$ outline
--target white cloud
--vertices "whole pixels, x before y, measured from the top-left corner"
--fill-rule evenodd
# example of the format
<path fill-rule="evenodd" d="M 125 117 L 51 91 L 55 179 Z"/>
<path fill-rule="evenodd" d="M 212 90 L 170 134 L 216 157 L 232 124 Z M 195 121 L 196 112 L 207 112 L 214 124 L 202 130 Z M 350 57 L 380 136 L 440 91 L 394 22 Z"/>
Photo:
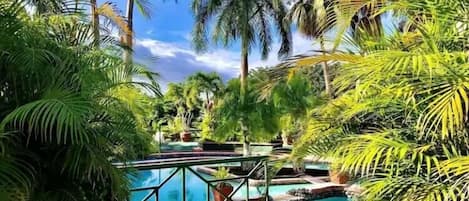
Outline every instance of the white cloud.
<path fill-rule="evenodd" d="M 186 42 L 190 42 L 192 40 L 192 36 L 190 31 L 184 30 L 175 31 L 173 30 L 174 31 L 168 31 L 168 33 L 172 34 L 170 35 L 176 36 L 182 39 L 186 40 Z"/>
<path fill-rule="evenodd" d="M 146 38 L 136 40 L 134 51 L 136 56 L 136 60 L 146 65 L 152 70 L 162 75 L 162 82 L 178 82 L 183 80 L 189 75 L 197 71 L 212 72 L 218 72 L 225 80 L 235 77 L 239 75 L 240 57 L 239 51 L 230 50 L 218 48 L 202 54 L 197 54 L 187 43 L 187 41 L 179 42 L 167 42 Z M 250 68 L 273 66 L 280 62 L 277 58 L 277 52 L 281 44 L 277 42 L 272 45 L 272 50 L 267 60 L 261 60 L 261 57 L 257 49 L 253 49 L 249 59 Z M 311 40 L 304 38 L 300 34 L 295 32 L 293 35 L 293 55 L 308 53 L 310 50 L 319 50 L 319 44 Z M 148 56 L 154 58 L 158 60 L 147 59 Z"/>
<path fill-rule="evenodd" d="M 173 44 L 160 41 L 152 39 L 137 39 L 135 45 L 137 46 L 141 46 L 148 49 L 151 53 L 153 56 L 162 57 L 175 57 L 176 52 L 187 52 L 187 51 L 181 48 L 180 48 Z"/>
<path fill-rule="evenodd" d="M 136 39 L 136 46 L 140 46 L 145 48 L 149 50 L 152 55 L 160 58 L 164 58 L 183 59 L 195 65 L 203 65 L 215 71 L 232 72 L 233 70 L 238 68 L 239 62 L 239 56 L 234 53 L 234 52 L 222 49 L 218 49 L 202 54 L 198 54 L 193 50 L 189 48 L 184 48 L 177 44 L 173 43 L 164 42 L 152 39 Z"/>
<path fill-rule="evenodd" d="M 309 39 L 307 39 L 297 32 L 292 33 L 292 42 L 293 40 L 292 49 L 292 55 L 304 54 L 309 52 L 313 50 L 317 50 L 319 49 L 319 45 L 316 41 Z M 251 63 L 250 61 L 250 66 L 255 67 L 260 67 L 273 66 L 281 62 L 278 58 L 277 56 L 277 52 L 280 47 L 280 43 L 279 42 L 272 44 L 272 49 L 267 60 L 262 60 L 260 59 L 261 57 L 259 53 L 256 53 L 251 56 L 253 59 Z"/>
<path fill-rule="evenodd" d="M 234 52 L 222 49 L 218 49 L 207 53 L 196 55 L 195 56 L 195 62 L 200 62 L 207 65 L 212 66 L 214 69 L 223 71 L 224 70 L 231 69 L 236 69 L 239 67 L 240 61 L 240 56 Z"/>
<path fill-rule="evenodd" d="M 150 29 L 145 32 L 147 35 L 152 35 L 154 32 L 154 30 L 152 29 Z"/>

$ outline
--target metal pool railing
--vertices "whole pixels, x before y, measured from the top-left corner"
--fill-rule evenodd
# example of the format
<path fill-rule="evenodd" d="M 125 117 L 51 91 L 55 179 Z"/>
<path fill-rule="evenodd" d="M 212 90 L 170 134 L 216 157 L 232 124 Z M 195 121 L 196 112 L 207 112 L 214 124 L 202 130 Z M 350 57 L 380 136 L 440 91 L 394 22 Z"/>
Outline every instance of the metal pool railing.
<path fill-rule="evenodd" d="M 263 174 L 265 185 L 264 191 L 262 199 L 268 200 L 269 190 L 268 174 L 269 168 L 269 163 L 268 156 L 252 156 L 250 157 L 235 157 L 216 159 L 211 159 L 179 160 L 151 160 L 128 163 L 119 163 L 113 164 L 119 168 L 132 168 L 138 170 L 155 170 L 167 168 L 175 168 L 176 170 L 170 174 L 157 185 L 152 186 L 148 186 L 131 189 L 131 193 L 150 191 L 150 193 L 144 197 L 141 201 L 155 200 L 160 201 L 160 189 L 180 172 L 182 173 L 182 181 L 181 185 L 182 191 L 182 201 L 187 201 L 186 190 L 186 173 L 189 172 L 195 175 L 207 185 L 207 196 L 206 201 L 210 201 L 210 190 L 218 191 L 223 196 L 225 201 L 232 201 L 235 194 L 240 190 L 243 185 L 246 185 L 245 201 L 250 200 L 249 191 L 249 179 L 259 171 L 263 171 Z M 250 163 L 249 167 L 254 167 L 249 170 L 247 175 L 238 176 L 221 179 L 209 179 L 205 178 L 197 171 L 192 168 L 195 166 L 202 166 L 207 165 L 207 166 L 226 163 L 235 163 L 233 162 Z M 226 196 L 220 191 L 215 186 L 217 182 L 232 181 L 235 180 L 241 181 L 236 187 L 235 185 L 233 192 Z M 153 197 L 156 199 L 149 199 Z"/>

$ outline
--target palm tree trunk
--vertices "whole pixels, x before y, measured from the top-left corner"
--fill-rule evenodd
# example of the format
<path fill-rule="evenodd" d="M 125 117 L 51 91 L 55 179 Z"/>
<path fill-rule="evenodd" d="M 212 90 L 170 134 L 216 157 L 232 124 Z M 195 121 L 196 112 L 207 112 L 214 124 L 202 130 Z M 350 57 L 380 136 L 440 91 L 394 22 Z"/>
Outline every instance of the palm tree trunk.
<path fill-rule="evenodd" d="M 248 84 L 247 80 L 248 76 L 248 53 L 246 41 L 242 41 L 243 46 L 242 48 L 241 63 L 240 76 L 241 98 L 242 104 L 244 104 L 246 93 L 248 88 Z M 243 155 L 248 157 L 251 153 L 250 148 L 250 143 L 248 137 L 248 133 L 249 129 L 247 127 L 245 123 L 245 118 L 242 118 L 240 122 L 241 126 L 241 130 L 243 138 Z"/>
<path fill-rule="evenodd" d="M 248 70 L 248 55 L 247 48 L 243 48 L 241 58 L 240 80 L 241 88 L 241 95 L 244 96 L 247 89 L 247 84 Z"/>
<path fill-rule="evenodd" d="M 97 1 L 95 0 L 90 0 L 91 8 L 92 25 L 93 31 L 93 46 L 98 48 L 100 39 L 99 24 L 99 17 L 97 5 Z"/>
<path fill-rule="evenodd" d="M 332 88 L 331 86 L 330 75 L 328 65 L 326 61 L 324 61 L 323 64 L 323 73 L 325 86 L 325 90 L 329 97 L 332 98 L 333 96 Z M 320 43 L 322 54 L 324 55 L 326 54 L 325 51 L 324 37 L 322 36 L 320 39 Z"/>
<path fill-rule="evenodd" d="M 209 93 L 208 91 L 205 91 L 206 101 L 206 105 L 207 113 L 210 109 L 210 106 Z"/>
<path fill-rule="evenodd" d="M 282 143 L 282 147 L 288 147 L 289 143 L 288 145 L 288 135 L 287 131 L 283 130 L 281 132 Z"/>
<path fill-rule="evenodd" d="M 126 48 L 123 53 L 123 59 L 126 64 L 131 64 L 132 62 L 132 52 L 131 48 L 133 47 L 133 16 L 134 4 L 134 0 L 128 0 L 127 3 L 126 17 L 127 19 L 127 26 L 128 30 L 124 33 L 125 35 L 122 41 L 126 46 Z"/>

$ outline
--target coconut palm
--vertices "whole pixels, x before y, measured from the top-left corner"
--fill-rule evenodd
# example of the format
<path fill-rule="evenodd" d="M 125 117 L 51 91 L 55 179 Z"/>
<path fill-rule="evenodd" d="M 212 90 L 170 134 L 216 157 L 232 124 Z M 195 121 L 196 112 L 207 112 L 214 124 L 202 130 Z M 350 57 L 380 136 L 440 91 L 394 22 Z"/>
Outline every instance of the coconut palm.
<path fill-rule="evenodd" d="M 466 36 L 469 34 L 467 13 L 468 5 L 461 1 L 443 1 L 407 0 L 403 1 L 391 1 L 383 5 L 383 10 L 389 10 L 408 20 L 403 29 L 396 29 L 382 40 L 361 47 L 364 54 L 342 53 L 329 53 L 325 55 L 304 58 L 297 61 L 300 65 L 317 63 L 325 61 L 342 61 L 341 70 L 334 81 L 338 89 L 337 97 L 315 110 L 310 120 L 307 133 L 301 138 L 294 151 L 295 156 L 303 157 L 306 153 L 332 158 L 341 170 L 358 177 L 360 183 L 364 188 L 363 200 L 465 200 L 469 197 L 467 176 L 469 152 L 467 152 L 469 104 L 468 59 Z"/>
<path fill-rule="evenodd" d="M 2 51 L 0 59 L 0 197 L 5 200 L 126 200 L 128 193 L 128 184 L 126 174 L 112 165 L 110 161 L 136 158 L 144 153 L 140 149 L 147 145 L 149 140 L 144 128 L 140 126 L 134 105 L 144 93 L 133 98 L 118 96 L 139 89 L 135 84 L 152 89 L 157 89 L 148 84 L 128 81 L 131 76 L 138 74 L 152 74 L 140 66 L 126 67 L 119 57 L 107 54 L 108 51 L 95 49 L 88 47 L 93 40 L 92 26 L 76 16 L 35 16 L 34 21 L 29 17 L 24 6 L 13 1 L 2 1 L 0 8 L 1 19 L 0 44 Z M 112 42 L 103 38 L 100 44 L 112 46 Z M 82 44 L 76 41 L 88 42 Z"/>
<path fill-rule="evenodd" d="M 241 56 L 240 76 L 241 100 L 244 100 L 244 95 L 248 88 L 247 75 L 248 77 L 248 57 L 251 49 L 257 44 L 260 48 L 262 59 L 266 59 L 271 49 L 273 39 L 272 33 L 273 29 L 279 32 L 281 43 L 278 53 L 278 57 L 284 57 L 290 54 L 291 48 L 291 34 L 288 24 L 283 20 L 286 13 L 286 8 L 282 1 L 274 0 L 211 0 L 207 1 L 197 0 L 192 0 L 192 9 L 195 15 L 195 23 L 193 33 L 193 41 L 195 48 L 198 52 L 207 50 L 208 39 L 207 35 L 210 22 L 214 19 L 214 26 L 212 31 L 212 38 L 215 43 L 221 43 L 224 47 L 228 47 L 234 42 L 240 40 Z M 247 138 L 250 127 L 244 126 L 248 124 L 246 117 L 240 121 L 242 130 L 244 134 L 244 154 L 249 153 L 249 144 Z"/>

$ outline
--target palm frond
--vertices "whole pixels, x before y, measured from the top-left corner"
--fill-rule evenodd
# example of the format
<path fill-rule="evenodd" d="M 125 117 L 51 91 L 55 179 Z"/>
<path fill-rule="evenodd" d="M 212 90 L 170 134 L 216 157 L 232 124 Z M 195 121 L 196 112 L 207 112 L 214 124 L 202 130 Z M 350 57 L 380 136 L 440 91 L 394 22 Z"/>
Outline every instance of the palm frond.
<path fill-rule="evenodd" d="M 97 9 L 98 14 L 106 18 L 117 27 L 119 28 L 119 30 L 125 33 L 130 33 L 131 31 L 128 27 L 126 21 L 124 17 L 120 15 L 120 12 L 114 4 L 110 2 L 105 2 L 99 6 L 98 11 Z M 139 2 L 141 1 L 136 1 Z"/>
<path fill-rule="evenodd" d="M 90 103 L 81 97 L 65 92 L 59 91 L 51 92 L 42 99 L 26 104 L 17 108 L 4 118 L 1 124 L 2 130 L 9 129 L 19 129 L 20 131 L 28 133 L 33 138 L 38 138 L 43 142 L 55 143 L 60 144 L 70 143 L 74 144 L 85 143 L 88 141 L 88 136 L 85 129 L 86 116 L 91 109 Z"/>

